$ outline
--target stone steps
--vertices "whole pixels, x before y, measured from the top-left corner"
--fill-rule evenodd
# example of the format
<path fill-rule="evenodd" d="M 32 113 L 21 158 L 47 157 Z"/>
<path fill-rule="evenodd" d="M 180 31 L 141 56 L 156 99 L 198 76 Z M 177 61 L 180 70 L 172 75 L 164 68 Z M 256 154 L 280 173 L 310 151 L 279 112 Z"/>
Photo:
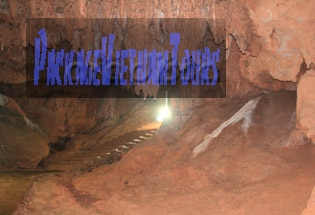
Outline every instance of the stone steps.
<path fill-rule="evenodd" d="M 139 144 L 143 144 L 153 138 L 157 130 L 146 130 L 148 131 L 136 132 L 140 134 L 137 138 L 134 138 L 134 135 L 130 134 L 130 138 L 128 140 L 128 133 L 126 138 L 125 136 L 124 141 L 120 141 L 120 139 L 114 140 L 108 143 L 88 148 L 82 149 L 78 152 L 65 159 L 58 159 L 53 162 L 49 165 L 43 168 L 50 170 L 70 170 L 79 169 L 84 171 L 101 165 L 110 164 L 121 159 L 121 155 L 131 150 Z"/>

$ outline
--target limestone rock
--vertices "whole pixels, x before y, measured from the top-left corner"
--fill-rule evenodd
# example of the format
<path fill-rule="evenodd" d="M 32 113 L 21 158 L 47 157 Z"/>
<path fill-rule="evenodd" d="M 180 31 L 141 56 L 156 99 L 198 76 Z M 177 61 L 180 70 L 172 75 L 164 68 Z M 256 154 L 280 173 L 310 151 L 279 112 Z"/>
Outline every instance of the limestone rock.
<path fill-rule="evenodd" d="M 303 211 L 301 215 L 311 215 L 315 214 L 315 186 L 314 188 L 311 195 L 310 199 L 308 201 L 307 206 Z"/>
<path fill-rule="evenodd" d="M 315 28 L 315 19 L 313 13 L 315 6 L 312 1 L 288 1 L 284 3 L 280 0 L 276 0 L 256 1 L 244 1 L 246 6 L 250 12 L 251 18 L 259 36 L 263 46 L 264 52 L 270 52 L 268 56 L 264 55 L 256 59 L 256 62 L 250 66 L 256 71 L 260 70 L 267 69 L 273 78 L 283 81 L 296 81 L 295 77 L 298 73 L 304 58 L 307 65 L 310 65 L 315 56 L 314 45 L 312 38 L 314 38 L 314 31 L 309 30 Z M 265 64 L 261 69 L 258 66 L 262 60 Z"/>
<path fill-rule="evenodd" d="M 315 143 L 315 123 L 314 119 L 315 101 L 315 71 L 313 70 L 309 70 L 302 76 L 301 77 L 298 85 L 297 94 L 297 127 L 304 131 L 307 135 L 308 137 L 312 139 L 313 143 Z"/>
<path fill-rule="evenodd" d="M 27 127 L 23 119 L 18 115 L 9 112 L 1 108 L 0 113 L 0 171 L 6 170 L 23 169 L 25 168 L 29 169 L 36 168 L 38 164 L 42 159 L 48 155 L 49 151 L 48 140 L 35 130 L 30 129 L 32 128 Z"/>

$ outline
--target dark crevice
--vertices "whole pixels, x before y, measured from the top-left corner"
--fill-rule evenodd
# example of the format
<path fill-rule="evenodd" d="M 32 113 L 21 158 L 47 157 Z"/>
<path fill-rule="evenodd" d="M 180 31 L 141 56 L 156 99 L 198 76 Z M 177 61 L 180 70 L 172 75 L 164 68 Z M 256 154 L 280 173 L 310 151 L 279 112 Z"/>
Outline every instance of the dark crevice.
<path fill-rule="evenodd" d="M 68 143 L 71 139 L 71 137 L 58 137 L 58 141 L 55 143 L 49 144 L 50 149 L 49 154 L 52 155 L 62 151 L 65 151 L 67 148 Z"/>

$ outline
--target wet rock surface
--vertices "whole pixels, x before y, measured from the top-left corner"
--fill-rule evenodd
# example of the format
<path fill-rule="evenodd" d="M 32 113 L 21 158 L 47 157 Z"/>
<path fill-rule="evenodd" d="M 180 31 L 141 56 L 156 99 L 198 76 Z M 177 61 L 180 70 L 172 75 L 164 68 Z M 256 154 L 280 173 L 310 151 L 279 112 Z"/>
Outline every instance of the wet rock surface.
<path fill-rule="evenodd" d="M 48 155 L 49 151 L 48 143 L 48 139 L 41 135 L 37 130 L 33 130 L 26 125 L 22 117 L 19 115 L 6 110 L 0 106 L 0 170 L 2 171 L 22 169 L 32 169 L 37 168 L 38 163 L 45 157 Z"/>
<path fill-rule="evenodd" d="M 0 174 L 0 214 L 3 215 L 8 215 L 13 214 L 15 210 L 16 210 L 18 205 L 23 199 L 25 194 L 29 188 L 30 184 L 34 178 L 41 174 L 50 174 L 50 173 L 38 171 L 1 171 Z"/>

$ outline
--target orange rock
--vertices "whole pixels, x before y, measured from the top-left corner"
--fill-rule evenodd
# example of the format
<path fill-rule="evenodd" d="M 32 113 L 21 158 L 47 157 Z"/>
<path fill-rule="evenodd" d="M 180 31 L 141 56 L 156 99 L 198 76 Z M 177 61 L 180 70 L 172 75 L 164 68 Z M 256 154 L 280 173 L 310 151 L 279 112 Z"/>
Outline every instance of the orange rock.
<path fill-rule="evenodd" d="M 307 135 L 308 137 L 312 139 L 313 143 L 315 143 L 315 123 L 314 118 L 315 102 L 314 97 L 315 99 L 315 74 L 314 70 L 308 70 L 303 76 L 302 75 L 298 84 L 297 95 L 297 109 L 296 107 L 297 115 L 297 127 L 304 131 Z"/>
<path fill-rule="evenodd" d="M 315 186 L 312 193 L 312 194 L 309 200 L 308 201 L 307 206 L 303 211 L 301 215 L 310 215 L 315 214 Z"/>

